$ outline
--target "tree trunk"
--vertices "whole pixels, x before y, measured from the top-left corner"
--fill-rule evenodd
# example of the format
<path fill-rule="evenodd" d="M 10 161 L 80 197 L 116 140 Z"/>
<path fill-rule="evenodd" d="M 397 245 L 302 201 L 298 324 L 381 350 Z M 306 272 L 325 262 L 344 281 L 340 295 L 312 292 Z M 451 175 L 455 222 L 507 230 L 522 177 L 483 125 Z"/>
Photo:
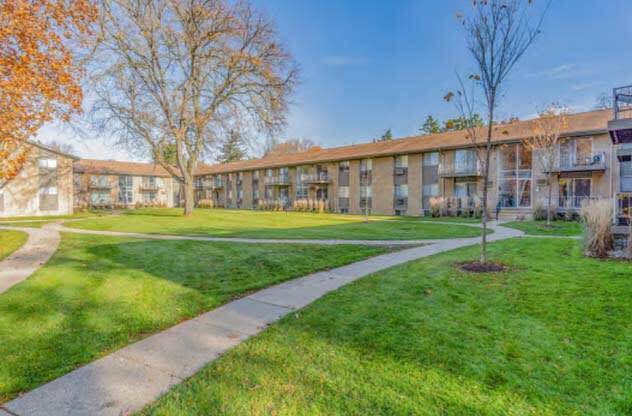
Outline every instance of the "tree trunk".
<path fill-rule="evenodd" d="M 184 189 L 184 216 L 188 217 L 193 214 L 194 204 L 194 197 L 193 182 L 192 178 L 185 178 L 183 185 Z"/>
<path fill-rule="evenodd" d="M 547 215 L 547 226 L 549 226 L 550 228 L 551 222 L 551 210 L 552 186 L 551 175 L 549 172 L 548 177 L 548 194 Z"/>
<path fill-rule="evenodd" d="M 491 142 L 493 127 L 493 116 L 495 104 L 492 97 L 489 108 L 487 139 L 485 156 L 484 177 L 484 183 L 482 207 L 483 212 L 482 217 L 482 233 L 481 240 L 480 261 L 481 265 L 487 263 L 487 254 L 486 250 L 487 246 L 487 218 L 488 196 L 489 172 L 491 148 Z"/>

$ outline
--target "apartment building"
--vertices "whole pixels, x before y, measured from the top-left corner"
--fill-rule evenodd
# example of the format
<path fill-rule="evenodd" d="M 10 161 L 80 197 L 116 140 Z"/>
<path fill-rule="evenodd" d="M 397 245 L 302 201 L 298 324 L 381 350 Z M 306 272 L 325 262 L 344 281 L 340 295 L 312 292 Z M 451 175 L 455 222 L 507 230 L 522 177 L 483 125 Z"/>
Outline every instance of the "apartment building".
<path fill-rule="evenodd" d="M 73 162 L 78 159 L 71 155 L 48 148 L 37 143 L 27 143 L 28 151 L 26 163 L 16 177 L 4 182 L 0 181 L 0 217 L 54 215 L 62 215 L 73 214 Z"/>
<path fill-rule="evenodd" d="M 483 193 L 483 170 L 475 147 L 463 130 L 438 134 L 326 149 L 204 167 L 197 174 L 211 183 L 219 183 L 223 187 L 215 187 L 213 195 L 218 205 L 233 208 L 255 208 L 263 201 L 274 201 L 290 209 L 294 200 L 323 200 L 328 209 L 335 212 L 359 214 L 366 213 L 415 216 L 429 214 L 437 201 L 456 211 L 474 209 Z M 583 201 L 590 198 L 612 197 L 618 200 L 618 212 L 623 218 L 629 211 L 629 195 L 632 191 L 631 142 L 624 140 L 614 140 L 612 135 L 613 110 L 600 110 L 570 115 L 562 140 L 556 151 L 556 163 L 552 173 L 555 179 L 552 195 L 554 206 L 563 213 L 578 211 Z M 502 217 L 529 216 L 538 202 L 545 206 L 548 198 L 547 173 L 543 171 L 538 159 L 522 142 L 534 131 L 534 121 L 529 120 L 495 126 L 488 189 L 490 214 L 498 207 Z M 240 187 L 230 178 L 239 177 Z M 237 200 L 230 195 L 242 195 Z"/>
<path fill-rule="evenodd" d="M 73 179 L 74 193 L 74 205 L 78 208 L 92 207 L 97 208 L 133 208 L 139 206 L 173 207 L 179 205 L 180 193 L 180 188 L 165 169 L 155 164 L 101 160 L 82 159 L 75 162 Z"/>
<path fill-rule="evenodd" d="M 215 165 L 201 165 L 195 175 L 195 201 L 212 200 L 215 207 L 251 209 L 262 208 L 293 209 L 297 201 L 309 201 L 308 208 L 322 207 L 333 212 L 359 214 L 409 215 L 414 216 L 432 214 L 439 206 L 452 213 L 472 212 L 479 208 L 483 191 L 483 171 L 476 148 L 463 130 L 444 133 L 311 151 Z M 72 207 L 93 207 L 180 206 L 181 186 L 162 168 L 154 164 L 95 160 L 79 160 L 37 145 L 29 163 L 20 175 L 0 189 L 0 216 L 59 214 L 72 212 Z M 632 87 L 615 89 L 615 109 L 571 114 L 556 153 L 556 163 L 552 171 L 555 181 L 552 192 L 552 203 L 560 213 L 578 212 L 585 199 L 606 197 L 615 200 L 617 223 L 626 225 L 632 208 Z M 537 205 L 546 205 L 548 196 L 547 175 L 538 162 L 539 155 L 533 154 L 522 142 L 534 132 L 534 121 L 528 120 L 494 126 L 488 190 L 488 208 L 491 215 L 498 207 L 503 218 L 529 217 Z"/>

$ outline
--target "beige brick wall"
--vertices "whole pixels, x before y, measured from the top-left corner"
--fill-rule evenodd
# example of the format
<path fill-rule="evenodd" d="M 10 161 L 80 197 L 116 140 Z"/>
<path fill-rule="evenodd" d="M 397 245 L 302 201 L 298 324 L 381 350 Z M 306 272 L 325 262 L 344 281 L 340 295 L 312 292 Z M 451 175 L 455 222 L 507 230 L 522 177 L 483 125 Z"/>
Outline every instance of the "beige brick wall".
<path fill-rule="evenodd" d="M 422 173 L 421 166 L 422 156 L 419 154 L 408 156 L 408 210 L 406 214 L 416 216 L 421 215 L 422 185 Z"/>
<path fill-rule="evenodd" d="M 3 203 L 0 207 L 0 217 L 59 215 L 68 215 L 73 213 L 73 184 L 72 159 L 41 149 L 33 147 L 25 164 L 17 176 L 9 181 L 0 191 L 3 196 Z M 38 158 L 55 159 L 57 164 L 55 185 L 57 189 L 57 209 L 51 210 L 40 210 L 40 174 L 38 164 Z"/>
<path fill-rule="evenodd" d="M 394 161 L 393 157 L 373 158 L 372 167 L 372 213 L 382 215 L 393 215 L 394 190 Z"/>
<path fill-rule="evenodd" d="M 350 160 L 349 181 L 349 212 L 353 214 L 361 214 L 360 209 L 360 160 Z"/>
<path fill-rule="evenodd" d="M 251 209 L 253 207 L 252 188 L 252 175 L 253 175 L 251 171 L 246 171 L 243 175 L 242 186 L 243 196 L 243 200 L 242 204 L 243 208 Z"/>

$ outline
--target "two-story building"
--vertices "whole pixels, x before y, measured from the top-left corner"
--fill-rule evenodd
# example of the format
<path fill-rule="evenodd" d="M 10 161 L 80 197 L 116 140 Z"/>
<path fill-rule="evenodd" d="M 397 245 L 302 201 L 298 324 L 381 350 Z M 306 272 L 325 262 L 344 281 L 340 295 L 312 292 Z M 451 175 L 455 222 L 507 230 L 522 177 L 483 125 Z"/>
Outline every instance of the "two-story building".
<path fill-rule="evenodd" d="M 220 185 L 213 188 L 217 206 L 233 208 L 256 208 L 261 201 L 273 200 L 289 208 L 297 199 L 324 201 L 328 209 L 335 212 L 361 214 L 367 212 L 389 215 L 422 215 L 430 213 L 438 200 L 443 209 L 456 210 L 474 209 L 483 194 L 483 171 L 479 156 L 480 148 L 472 142 L 465 131 L 452 131 L 444 133 L 311 151 L 203 167 L 197 175 Z M 616 149 L 609 135 L 608 123 L 613 117 L 610 109 L 568 115 L 568 124 L 555 156 L 553 202 L 559 211 L 578 211 L 583 201 L 589 198 L 612 197 L 627 189 L 629 169 L 625 160 L 628 150 Z M 538 201 L 545 205 L 548 197 L 547 174 L 540 165 L 537 158 L 523 143 L 534 131 L 534 120 L 495 125 L 488 188 L 490 212 L 499 206 L 504 217 L 529 216 Z M 481 131 L 479 146 L 483 143 Z"/>
<path fill-rule="evenodd" d="M 29 216 L 58 215 L 67 215 L 73 213 L 73 162 L 79 159 L 74 156 L 46 147 L 37 143 L 30 142 L 25 145 L 28 151 L 26 161 L 17 176 L 7 181 L 0 180 L 0 217 Z"/>

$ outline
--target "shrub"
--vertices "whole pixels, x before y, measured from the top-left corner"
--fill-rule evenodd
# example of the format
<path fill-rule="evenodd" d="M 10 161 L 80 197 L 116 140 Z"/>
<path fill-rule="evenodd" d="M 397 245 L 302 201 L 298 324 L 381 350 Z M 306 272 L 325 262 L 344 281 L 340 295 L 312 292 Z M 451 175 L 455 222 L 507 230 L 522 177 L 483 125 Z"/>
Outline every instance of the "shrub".
<path fill-rule="evenodd" d="M 210 199 L 202 199 L 198 201 L 198 207 L 201 208 L 213 208 L 214 206 L 214 201 Z"/>
<path fill-rule="evenodd" d="M 586 254 L 595 257 L 606 257 L 611 249 L 612 250 L 614 241 L 611 228 L 613 207 L 611 200 L 607 199 L 588 200 L 581 208 L 581 217 L 584 223 L 584 243 Z"/>
<path fill-rule="evenodd" d="M 534 220 L 546 220 L 547 218 L 547 213 L 546 208 L 542 200 L 537 200 L 534 205 L 533 212 L 533 216 Z"/>

